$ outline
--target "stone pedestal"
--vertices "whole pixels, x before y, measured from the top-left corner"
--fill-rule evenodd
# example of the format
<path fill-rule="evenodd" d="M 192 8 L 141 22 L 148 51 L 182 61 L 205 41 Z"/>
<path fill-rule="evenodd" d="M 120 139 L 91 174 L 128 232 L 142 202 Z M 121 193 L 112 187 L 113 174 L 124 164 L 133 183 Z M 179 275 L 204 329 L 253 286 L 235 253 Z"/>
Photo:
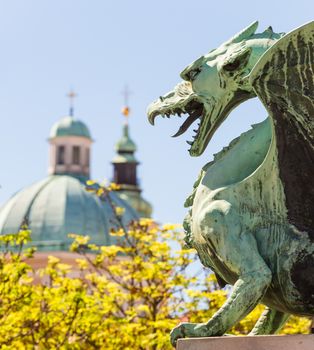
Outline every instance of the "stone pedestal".
<path fill-rule="evenodd" d="M 241 336 L 235 337 L 231 336 L 223 337 L 201 338 L 179 339 L 177 345 L 177 350 L 314 350 L 314 335 L 282 335 L 280 336 L 268 335 L 266 336 Z"/>

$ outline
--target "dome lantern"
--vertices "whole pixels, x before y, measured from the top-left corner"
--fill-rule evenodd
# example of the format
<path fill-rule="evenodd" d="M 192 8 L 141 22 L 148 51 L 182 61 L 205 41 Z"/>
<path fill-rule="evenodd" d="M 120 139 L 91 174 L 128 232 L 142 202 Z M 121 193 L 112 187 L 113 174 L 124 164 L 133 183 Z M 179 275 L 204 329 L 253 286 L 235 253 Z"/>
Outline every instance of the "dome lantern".
<path fill-rule="evenodd" d="M 90 176 L 90 157 L 92 140 L 90 132 L 86 124 L 81 121 L 74 118 L 73 98 L 77 95 L 72 91 L 67 95 L 70 99 L 70 115 L 62 118 L 51 127 L 49 138 L 50 150 L 48 174 L 51 175 L 70 175 L 75 177 L 85 182 Z"/>

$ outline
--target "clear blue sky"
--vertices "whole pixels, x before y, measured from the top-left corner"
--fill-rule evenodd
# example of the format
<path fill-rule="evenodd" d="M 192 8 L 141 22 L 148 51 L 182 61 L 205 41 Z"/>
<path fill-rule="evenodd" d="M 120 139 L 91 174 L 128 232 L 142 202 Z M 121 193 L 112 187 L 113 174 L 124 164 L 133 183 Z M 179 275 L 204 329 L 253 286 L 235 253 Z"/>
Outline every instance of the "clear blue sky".
<path fill-rule="evenodd" d="M 46 176 L 48 157 L 47 137 L 52 124 L 68 112 L 68 102 L 65 95 L 72 86 L 80 95 L 76 101 L 75 116 L 87 123 L 95 140 L 92 158 L 92 177 L 96 179 L 111 178 L 112 170 L 110 162 L 114 155 L 114 145 L 121 133 L 122 118 L 120 112 L 123 102 L 121 92 L 126 82 L 133 92 L 130 98 L 131 111 L 131 134 L 139 149 L 137 156 L 141 163 L 139 173 L 145 197 L 152 202 L 156 219 L 162 222 L 181 222 L 186 210 L 182 207 L 184 199 L 190 192 L 201 166 L 210 160 L 213 154 L 253 123 L 265 118 L 265 112 L 258 100 L 246 102 L 235 111 L 214 138 L 201 158 L 190 158 L 185 140 L 190 139 L 189 132 L 176 139 L 170 137 L 178 128 L 180 120 L 158 120 L 154 128 L 147 123 L 145 111 L 148 104 L 157 97 L 171 89 L 179 80 L 179 73 L 188 63 L 221 43 L 256 19 L 260 21 L 259 31 L 272 24 L 274 31 L 289 31 L 298 26 L 313 19 L 314 0 L 282 1 L 269 0 L 257 1 L 160 0 L 156 1 L 54 0 L 1 0 L 0 5 L 0 91 L 1 143 L 0 204 L 8 199 L 14 192 Z"/>

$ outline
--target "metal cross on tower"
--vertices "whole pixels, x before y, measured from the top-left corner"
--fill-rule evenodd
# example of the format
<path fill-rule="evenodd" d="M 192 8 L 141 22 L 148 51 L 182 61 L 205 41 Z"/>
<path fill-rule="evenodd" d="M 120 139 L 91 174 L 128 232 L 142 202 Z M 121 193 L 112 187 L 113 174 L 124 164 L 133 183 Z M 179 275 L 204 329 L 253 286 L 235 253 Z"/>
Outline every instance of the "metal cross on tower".
<path fill-rule="evenodd" d="M 125 87 L 122 93 L 124 97 L 124 107 L 122 109 L 122 113 L 126 118 L 128 117 L 130 113 L 130 109 L 128 104 L 129 100 L 129 95 L 130 97 L 131 92 L 126 84 Z"/>

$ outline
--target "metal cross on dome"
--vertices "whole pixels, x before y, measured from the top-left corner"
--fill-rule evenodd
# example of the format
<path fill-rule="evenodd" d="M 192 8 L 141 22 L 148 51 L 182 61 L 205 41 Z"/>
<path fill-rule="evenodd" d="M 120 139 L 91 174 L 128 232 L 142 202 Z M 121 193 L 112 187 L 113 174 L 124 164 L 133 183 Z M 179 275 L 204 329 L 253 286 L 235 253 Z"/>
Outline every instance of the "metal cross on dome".
<path fill-rule="evenodd" d="M 72 116 L 74 115 L 74 100 L 78 95 L 78 94 L 74 92 L 75 91 L 71 89 L 69 93 L 66 95 L 69 99 L 70 102 L 69 115 Z"/>

